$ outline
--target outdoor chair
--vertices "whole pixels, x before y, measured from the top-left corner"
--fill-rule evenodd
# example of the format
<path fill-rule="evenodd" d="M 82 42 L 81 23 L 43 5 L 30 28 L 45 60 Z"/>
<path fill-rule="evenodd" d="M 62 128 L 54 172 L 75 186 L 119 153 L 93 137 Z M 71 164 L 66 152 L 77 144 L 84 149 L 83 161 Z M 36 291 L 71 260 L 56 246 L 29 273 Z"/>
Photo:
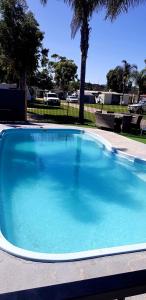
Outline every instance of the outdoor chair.
<path fill-rule="evenodd" d="M 136 115 L 132 117 L 131 125 L 130 128 L 131 126 L 131 131 L 134 131 L 139 132 L 140 130 L 140 126 L 143 116 L 141 115 Z"/>
<path fill-rule="evenodd" d="M 141 123 L 140 124 L 140 130 L 142 136 L 145 132 L 146 134 L 146 120 L 142 119 Z"/>
<path fill-rule="evenodd" d="M 114 130 L 115 122 L 115 116 L 111 114 L 111 115 L 106 113 L 102 113 L 102 114 L 97 112 L 95 113 L 96 121 L 96 126 L 99 128 L 106 128 L 104 129 Z"/>
<path fill-rule="evenodd" d="M 120 133 L 121 132 L 122 122 L 122 116 L 119 116 L 115 115 L 115 129 L 114 127 L 115 132 Z"/>
<path fill-rule="evenodd" d="M 124 114 L 122 118 L 122 124 L 121 128 L 123 133 L 126 133 L 130 132 L 132 117 L 132 115 L 128 115 Z"/>

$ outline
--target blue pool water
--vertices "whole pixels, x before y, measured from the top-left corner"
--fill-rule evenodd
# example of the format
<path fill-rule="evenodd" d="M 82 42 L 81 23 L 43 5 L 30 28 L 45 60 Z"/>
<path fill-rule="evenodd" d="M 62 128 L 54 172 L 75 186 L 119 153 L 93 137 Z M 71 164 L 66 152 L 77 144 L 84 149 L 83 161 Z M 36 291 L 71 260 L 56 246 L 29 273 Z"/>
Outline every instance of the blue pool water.
<path fill-rule="evenodd" d="M 88 135 L 79 131 L 63 130 L 8 130 L 3 134 L 1 142 L 0 183 L 0 222 L 2 234 L 9 242 L 18 247 L 36 252 L 53 253 L 70 253 L 117 246 L 128 245 L 146 242 L 146 166 L 142 164 L 133 165 L 126 159 L 121 159 L 112 153 L 108 151 L 98 142 Z"/>

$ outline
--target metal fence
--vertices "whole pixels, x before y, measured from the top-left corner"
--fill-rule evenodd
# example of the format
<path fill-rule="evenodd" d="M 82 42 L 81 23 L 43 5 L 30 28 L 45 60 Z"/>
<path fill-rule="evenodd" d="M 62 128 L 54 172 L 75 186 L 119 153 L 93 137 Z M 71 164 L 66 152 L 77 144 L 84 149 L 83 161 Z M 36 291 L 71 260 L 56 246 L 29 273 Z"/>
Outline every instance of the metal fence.
<path fill-rule="evenodd" d="M 44 99 L 37 99 L 36 101 L 30 102 L 28 104 L 27 113 L 27 117 L 28 121 L 41 122 L 53 123 L 64 124 L 78 124 L 79 120 L 79 104 L 72 103 L 68 103 L 65 101 L 61 101 L 60 106 L 50 105 L 45 104 L 43 100 Z M 95 112 L 98 110 L 105 110 L 109 112 L 118 112 L 125 113 L 129 110 L 127 110 L 127 106 L 113 105 L 90 104 L 89 104 L 85 104 L 84 111 L 84 125 L 95 127 Z"/>

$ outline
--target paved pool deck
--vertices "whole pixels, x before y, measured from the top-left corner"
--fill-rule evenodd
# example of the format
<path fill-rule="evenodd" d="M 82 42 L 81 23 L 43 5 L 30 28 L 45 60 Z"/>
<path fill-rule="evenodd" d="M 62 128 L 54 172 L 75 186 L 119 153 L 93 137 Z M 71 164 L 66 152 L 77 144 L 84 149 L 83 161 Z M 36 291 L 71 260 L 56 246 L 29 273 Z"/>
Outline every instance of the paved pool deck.
<path fill-rule="evenodd" d="M 9 299 L 8 295 L 13 295 L 12 292 L 27 291 L 36 291 L 36 289 L 56 286 L 56 285 L 79 282 L 83 282 L 87 280 L 96 279 L 100 279 L 105 277 L 109 277 L 121 274 L 128 274 L 132 272 L 142 271 L 146 270 L 146 251 L 141 251 L 133 253 L 115 255 L 83 260 L 71 262 L 53 263 L 45 263 L 29 261 L 12 256 L 1 250 L 0 251 L 0 299 Z M 115 133 L 96 129 L 83 129 L 89 132 L 96 134 L 104 138 L 118 149 L 123 150 L 124 153 L 134 155 L 139 158 L 146 159 L 146 145 L 126 138 Z M 26 128 L 30 127 L 35 128 L 76 128 L 72 126 L 65 126 L 52 124 L 48 125 L 38 123 L 40 124 L 24 125 L 15 124 L 5 125 L 0 124 L 0 131 L 9 128 Z M 50 298 L 49 296 L 45 299 L 70 299 L 69 296 L 64 297 L 60 295 Z M 37 298 L 37 293 L 35 298 L 29 297 L 25 299 L 43 299 L 41 298 Z M 10 299 L 17 299 L 20 297 L 12 298 Z M 91 289 L 89 289 L 89 294 L 90 296 Z M 69 294 L 73 293 L 72 289 Z"/>

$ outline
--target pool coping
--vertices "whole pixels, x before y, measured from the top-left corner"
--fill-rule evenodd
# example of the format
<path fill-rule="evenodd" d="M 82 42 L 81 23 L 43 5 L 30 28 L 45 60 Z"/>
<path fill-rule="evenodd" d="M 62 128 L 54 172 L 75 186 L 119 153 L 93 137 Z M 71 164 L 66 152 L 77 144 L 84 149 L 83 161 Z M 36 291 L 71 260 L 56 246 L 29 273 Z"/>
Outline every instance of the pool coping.
<path fill-rule="evenodd" d="M 40 286 L 50 285 L 58 283 L 68 282 L 87 279 L 88 278 L 93 278 L 96 276 L 103 276 L 123 272 L 129 272 L 129 270 L 141 270 L 146 267 L 145 252 L 145 246 L 144 249 L 138 250 L 138 252 L 127 253 L 121 254 L 119 252 L 115 255 L 94 258 L 94 257 L 85 260 L 81 260 L 73 262 L 69 262 L 53 263 L 54 262 L 47 263 L 28 261 L 10 255 L 6 252 L 0 251 L 0 263 L 2 268 L 0 272 L 0 276 L 3 278 L 3 285 L 0 280 L 0 293 L 16 291 Z M 16 269 L 16 273 L 12 275 L 16 278 L 15 283 L 10 281 L 12 274 L 12 270 L 10 270 L 11 266 Z M 68 272 L 65 274 L 60 274 L 60 270 L 63 268 L 69 268 L 69 277 Z M 101 132 L 95 129 L 91 132 L 94 134 L 105 134 L 105 132 Z M 44 277 L 46 273 L 46 270 L 51 277 L 46 281 Z M 67 128 L 74 129 L 75 127 L 70 126 L 68 127 L 64 126 L 54 127 L 57 128 Z M 23 272 L 23 276 L 19 277 L 18 274 L 18 270 Z M 30 272 L 27 279 L 26 270 Z M 47 125 L 47 128 L 51 128 L 55 126 L 53 124 L 52 127 Z M 35 126 L 34 128 L 40 127 L 40 124 Z M 77 129 L 81 129 L 80 127 L 76 127 Z M 86 132 L 86 129 L 84 128 L 82 129 Z M 91 131 L 87 128 L 87 132 Z M 137 152 L 135 157 L 138 157 Z M 30 281 L 27 280 L 31 277 Z M 45 126 L 42 128 L 46 128 L 46 124 Z M 21 127 L 22 129 L 27 127 Z M 102 271 L 100 268 L 102 265 Z M 41 277 L 41 276 L 43 276 L 43 281 Z M 5 279 L 6 285 L 4 282 Z M 8 128 L 12 128 L 11 126 Z M 144 154 L 146 155 L 146 151 Z M 136 249 L 133 251 L 137 251 Z M 130 140 L 127 141 L 131 142 Z"/>

